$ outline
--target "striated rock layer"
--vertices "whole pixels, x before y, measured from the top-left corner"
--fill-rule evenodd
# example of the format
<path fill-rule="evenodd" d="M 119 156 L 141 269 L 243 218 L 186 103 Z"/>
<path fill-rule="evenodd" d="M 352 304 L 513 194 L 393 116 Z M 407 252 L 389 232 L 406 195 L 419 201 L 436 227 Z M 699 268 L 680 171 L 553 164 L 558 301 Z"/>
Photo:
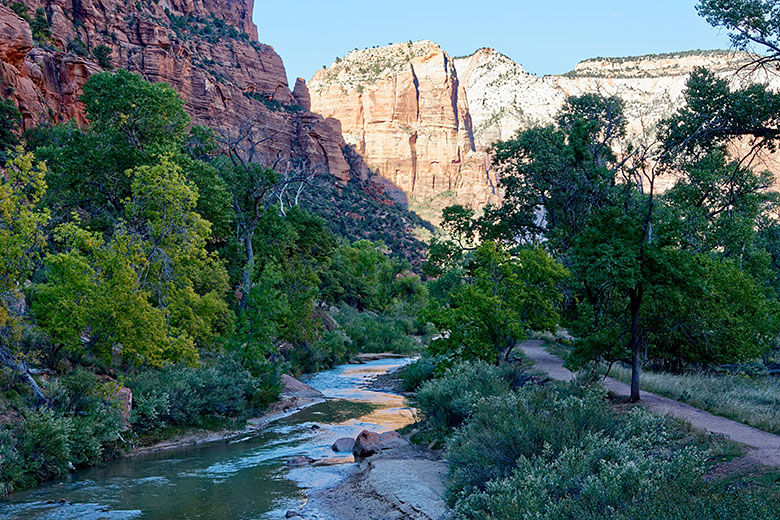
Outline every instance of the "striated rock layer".
<path fill-rule="evenodd" d="M 93 52 L 101 44 L 110 47 L 113 66 L 139 72 L 149 80 L 168 82 L 180 92 L 194 123 L 208 125 L 233 140 L 248 134 L 261 143 L 259 152 L 271 161 L 281 156 L 304 155 L 312 164 L 330 172 L 342 182 L 349 181 L 349 167 L 342 153 L 344 143 L 338 121 L 323 119 L 298 103 L 307 98 L 304 91 L 291 94 L 282 60 L 272 47 L 257 42 L 257 29 L 251 19 L 253 0 L 167 0 L 160 2 L 126 2 L 119 0 L 23 0 L 26 13 L 16 5 L 16 12 L 0 4 L 0 74 L 4 96 L 16 101 L 23 116 L 23 127 L 74 119 L 81 124 L 85 123 L 84 107 L 79 101 L 82 86 L 90 75 L 102 70 Z M 50 28 L 50 36 L 32 34 L 29 21 L 42 8 Z"/>
<path fill-rule="evenodd" d="M 422 41 L 398 44 L 383 48 L 354 51 L 328 68 L 318 71 L 308 85 L 313 111 L 340 121 L 345 138 L 384 179 L 401 189 L 410 199 L 419 201 L 455 193 L 457 201 L 476 206 L 483 205 L 495 197 L 495 180 L 490 174 L 484 154 L 476 151 L 471 118 L 465 92 L 450 56 L 434 43 Z"/>
<path fill-rule="evenodd" d="M 341 121 L 346 141 L 356 146 L 370 167 L 402 189 L 419 206 L 433 205 L 439 209 L 452 201 L 478 207 L 501 196 L 496 191 L 496 174 L 490 171 L 486 150 L 494 141 L 508 139 L 519 130 L 540 124 L 550 124 L 568 96 L 595 92 L 622 97 L 625 101 L 630 133 L 637 136 L 652 132 L 659 120 L 670 115 L 680 106 L 687 78 L 695 67 L 704 66 L 736 81 L 767 81 L 780 87 L 779 78 L 757 75 L 747 78 L 735 78 L 735 73 L 745 62 L 745 55 L 724 51 L 697 51 L 629 58 L 599 58 L 582 62 L 571 72 L 565 75 L 540 77 L 529 73 L 511 59 L 492 49 L 481 49 L 469 56 L 452 60 L 439 46 L 427 41 L 350 52 L 327 69 L 318 71 L 309 84 L 312 110 Z M 780 173 L 780 161 L 770 155 L 763 166 Z"/>

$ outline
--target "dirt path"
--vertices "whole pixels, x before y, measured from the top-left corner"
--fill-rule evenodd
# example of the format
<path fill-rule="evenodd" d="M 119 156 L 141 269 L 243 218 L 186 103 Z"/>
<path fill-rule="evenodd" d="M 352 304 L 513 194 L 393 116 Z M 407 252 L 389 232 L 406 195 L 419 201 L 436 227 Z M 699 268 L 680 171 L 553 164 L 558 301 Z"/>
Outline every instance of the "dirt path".
<path fill-rule="evenodd" d="M 713 434 L 722 436 L 751 448 L 746 457 L 756 463 L 767 466 L 780 467 L 780 436 L 763 431 L 701 410 L 680 402 L 642 390 L 641 395 L 642 403 L 650 410 L 656 413 L 669 415 L 690 423 L 693 427 Z M 534 363 L 536 367 L 549 375 L 553 379 L 564 381 L 571 381 L 575 375 L 564 367 L 561 359 L 547 352 L 543 341 L 529 340 L 519 345 L 526 357 Z M 607 390 L 618 396 L 627 396 L 631 393 L 629 385 L 611 378 L 606 378 L 603 383 Z"/>

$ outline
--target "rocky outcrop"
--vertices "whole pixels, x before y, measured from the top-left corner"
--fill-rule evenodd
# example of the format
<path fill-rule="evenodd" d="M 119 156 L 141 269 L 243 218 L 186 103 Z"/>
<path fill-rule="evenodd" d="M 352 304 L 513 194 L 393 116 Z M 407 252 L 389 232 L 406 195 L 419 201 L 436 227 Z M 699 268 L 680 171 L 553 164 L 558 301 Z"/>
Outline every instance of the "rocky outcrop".
<path fill-rule="evenodd" d="M 80 124 L 85 123 L 84 108 L 79 101 L 82 86 L 90 75 L 102 70 L 108 63 L 95 59 L 95 51 L 101 44 L 109 47 L 112 66 L 142 73 L 148 80 L 168 82 L 180 92 L 194 123 L 208 125 L 232 139 L 252 131 L 263 139 L 259 152 L 261 157 L 277 158 L 281 155 L 304 155 L 311 164 L 328 171 L 344 183 L 349 177 L 349 169 L 342 152 L 344 145 L 338 121 L 328 121 L 307 111 L 304 90 L 294 97 L 289 88 L 282 60 L 273 48 L 257 42 L 257 31 L 252 19 L 253 0 L 167 0 L 163 2 L 125 2 L 118 0 L 23 0 L 26 12 L 16 4 L 20 16 L 6 6 L 0 6 L 0 72 L 5 96 L 14 100 L 22 112 L 24 129 L 39 124 L 74 119 Z M 39 8 L 44 10 L 51 35 L 32 35 L 29 20 Z"/>
<path fill-rule="evenodd" d="M 420 202 L 433 199 L 447 193 L 456 194 L 457 202 L 474 205 L 483 205 L 494 197 L 494 181 L 486 171 L 484 154 L 476 152 L 472 132 L 472 125 L 465 92 L 458 78 L 453 61 L 448 54 L 431 41 L 398 44 L 383 48 L 354 51 L 328 68 L 318 71 L 308 85 L 313 111 L 340 121 L 345 138 L 380 176 L 399 188 L 413 201 Z"/>

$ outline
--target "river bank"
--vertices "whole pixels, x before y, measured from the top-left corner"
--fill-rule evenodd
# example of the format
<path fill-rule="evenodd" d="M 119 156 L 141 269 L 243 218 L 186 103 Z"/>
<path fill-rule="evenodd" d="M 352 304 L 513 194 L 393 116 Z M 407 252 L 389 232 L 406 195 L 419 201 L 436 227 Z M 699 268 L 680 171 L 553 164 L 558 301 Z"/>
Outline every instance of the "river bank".
<path fill-rule="evenodd" d="M 410 359 L 385 359 L 354 365 L 346 365 L 308 376 L 304 382 L 323 395 L 311 402 L 283 400 L 272 412 L 280 415 L 261 418 L 268 425 L 251 434 L 232 433 L 231 439 L 208 443 L 201 439 L 189 439 L 197 444 L 167 443 L 175 446 L 120 459 L 114 462 L 77 471 L 64 477 L 12 495 L 0 502 L 0 520 L 67 518 L 111 520 L 136 518 L 167 520 L 171 518 L 232 519 L 284 518 L 288 511 L 299 511 L 304 507 L 319 519 L 343 517 L 329 513 L 330 506 L 364 503 L 368 493 L 394 494 L 373 470 L 378 460 L 387 460 L 386 454 L 369 461 L 370 465 L 355 462 L 351 453 L 336 453 L 330 448 L 338 438 L 357 436 L 363 429 L 382 434 L 415 423 L 415 413 L 400 394 L 373 388 L 376 376 L 405 365 Z M 310 509 L 324 493 L 333 493 L 331 502 L 321 501 L 322 510 Z M 363 491 L 338 498 L 337 490 L 346 490 L 353 484 Z M 379 506 L 371 506 L 374 512 L 365 518 L 385 518 Z M 406 454 L 406 460 L 427 459 L 423 454 Z M 402 483 L 408 478 L 419 478 L 399 476 L 397 480 Z M 398 463 L 380 462 L 389 468 Z M 295 466 L 299 460 L 308 461 L 302 466 Z M 413 499 L 399 494 L 401 500 L 408 501 Z M 384 511 L 393 511 L 384 503 Z M 229 433 L 217 432 L 223 438 Z M 394 460 L 405 460 L 396 454 Z"/>
<path fill-rule="evenodd" d="M 214 431 L 201 430 L 187 433 L 147 446 L 137 447 L 127 452 L 124 456 L 131 457 L 184 448 L 220 441 L 239 441 L 248 436 L 256 435 L 264 429 L 271 423 L 300 411 L 304 408 L 321 402 L 325 399 L 322 393 L 288 375 L 283 376 L 284 389 L 278 401 L 270 405 L 268 411 L 259 417 L 248 419 L 244 428 L 238 429 L 230 429 Z"/>
<path fill-rule="evenodd" d="M 307 501 L 301 508 L 288 511 L 286 517 L 310 520 L 431 520 L 444 518 L 448 510 L 444 497 L 447 466 L 440 453 L 411 443 L 407 437 L 399 437 L 387 447 L 368 457 L 358 459 L 348 476 L 334 485 L 314 490 L 307 494 Z M 398 375 L 399 367 L 391 371 L 375 375 L 365 387 L 370 390 L 404 395 Z"/>

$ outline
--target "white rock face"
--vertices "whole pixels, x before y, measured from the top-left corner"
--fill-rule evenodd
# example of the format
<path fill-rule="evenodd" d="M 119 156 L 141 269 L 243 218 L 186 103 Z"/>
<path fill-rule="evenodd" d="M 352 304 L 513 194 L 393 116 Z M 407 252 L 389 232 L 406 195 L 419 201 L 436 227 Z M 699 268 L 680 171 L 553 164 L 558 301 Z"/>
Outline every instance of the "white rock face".
<path fill-rule="evenodd" d="M 456 59 L 455 64 L 460 82 L 464 85 L 478 148 L 485 148 L 495 141 L 508 139 L 518 130 L 541 124 L 550 124 L 568 96 L 597 92 L 619 96 L 625 101 L 630 134 L 637 135 L 654 131 L 657 122 L 673 113 L 681 104 L 686 81 L 695 67 L 703 66 L 737 82 L 750 81 L 768 82 L 775 86 L 780 86 L 780 78 L 755 73 L 749 78 L 735 76 L 736 71 L 748 60 L 746 55 L 727 51 L 687 52 L 670 55 L 629 58 L 599 58 L 582 62 L 570 74 L 540 77 L 529 73 L 508 57 L 492 49 L 481 49 L 471 56 Z"/>

